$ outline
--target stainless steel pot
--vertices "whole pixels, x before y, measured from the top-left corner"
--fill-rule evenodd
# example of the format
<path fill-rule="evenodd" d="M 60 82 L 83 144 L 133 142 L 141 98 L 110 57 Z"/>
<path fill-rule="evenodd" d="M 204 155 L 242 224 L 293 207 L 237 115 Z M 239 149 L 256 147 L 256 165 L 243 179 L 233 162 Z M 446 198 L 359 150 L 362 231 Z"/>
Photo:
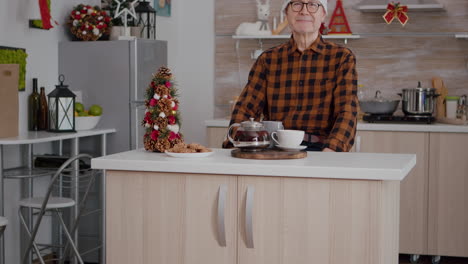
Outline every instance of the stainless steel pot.
<path fill-rule="evenodd" d="M 400 100 L 394 100 L 386 99 L 382 98 L 381 93 L 378 89 L 373 99 L 361 100 L 359 102 L 361 110 L 366 113 L 373 114 L 388 115 L 392 115 L 396 110 L 399 104 Z"/>
<path fill-rule="evenodd" d="M 403 89 L 401 94 L 402 98 L 402 108 L 403 112 L 407 115 L 431 115 L 433 114 L 436 102 L 436 98 L 440 95 L 436 93 L 436 89 L 432 88 L 428 88 L 416 87 L 418 88 L 407 89 Z"/>

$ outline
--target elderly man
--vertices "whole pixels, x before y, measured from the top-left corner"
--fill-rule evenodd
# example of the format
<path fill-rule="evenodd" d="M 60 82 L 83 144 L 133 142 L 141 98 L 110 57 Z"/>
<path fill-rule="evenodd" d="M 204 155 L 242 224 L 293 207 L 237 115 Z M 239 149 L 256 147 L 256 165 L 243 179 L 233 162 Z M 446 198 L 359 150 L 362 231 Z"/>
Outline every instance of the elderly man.
<path fill-rule="evenodd" d="M 251 117 L 258 119 L 263 114 L 265 120 L 274 120 L 283 122 L 285 129 L 305 130 L 306 135 L 302 144 L 308 146 L 306 150 L 311 151 L 349 151 L 354 143 L 357 121 L 357 73 L 355 67 L 355 57 L 349 49 L 323 40 L 320 34 L 319 29 L 327 14 L 327 0 L 291 0 L 286 6 L 284 10 L 292 35 L 288 42 L 265 51 L 260 55 L 250 71 L 247 84 L 241 94 L 232 113 L 230 124 L 247 120 Z M 226 141 L 222 145 L 227 148 L 230 142 Z"/>

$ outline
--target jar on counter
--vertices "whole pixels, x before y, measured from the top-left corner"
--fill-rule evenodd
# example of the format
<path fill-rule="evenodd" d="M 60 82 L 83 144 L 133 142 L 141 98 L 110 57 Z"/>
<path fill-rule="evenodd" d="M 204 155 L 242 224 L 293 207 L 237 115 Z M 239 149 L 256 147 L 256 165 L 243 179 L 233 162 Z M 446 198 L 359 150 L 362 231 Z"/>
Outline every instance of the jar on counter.
<path fill-rule="evenodd" d="M 445 97 L 446 111 L 446 117 L 452 119 L 456 119 L 457 108 L 459 97 L 460 96 L 447 96 Z"/>

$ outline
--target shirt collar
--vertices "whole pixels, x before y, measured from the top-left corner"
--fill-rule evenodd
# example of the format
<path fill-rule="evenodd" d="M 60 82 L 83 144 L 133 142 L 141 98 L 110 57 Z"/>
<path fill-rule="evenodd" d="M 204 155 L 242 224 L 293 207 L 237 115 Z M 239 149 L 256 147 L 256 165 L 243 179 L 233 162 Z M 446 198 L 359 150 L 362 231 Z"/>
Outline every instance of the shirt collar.
<path fill-rule="evenodd" d="M 325 44 L 321 35 L 319 34 L 317 38 L 308 48 L 303 51 L 306 52 L 309 50 L 310 50 L 317 53 L 322 53 L 325 46 Z M 289 54 L 291 54 L 297 51 L 298 52 L 300 52 L 297 47 L 297 45 L 294 39 L 292 34 L 288 43 Z"/>

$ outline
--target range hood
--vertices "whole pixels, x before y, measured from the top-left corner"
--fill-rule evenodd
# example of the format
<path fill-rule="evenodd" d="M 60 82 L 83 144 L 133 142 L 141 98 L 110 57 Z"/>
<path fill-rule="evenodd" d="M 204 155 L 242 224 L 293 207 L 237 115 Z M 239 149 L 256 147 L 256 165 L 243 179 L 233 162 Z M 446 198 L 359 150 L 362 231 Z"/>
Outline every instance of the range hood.
<path fill-rule="evenodd" d="M 396 1 L 388 0 L 364 0 L 356 6 L 356 9 L 365 12 L 385 12 L 387 7 L 388 3 L 395 2 L 395 3 L 399 2 L 403 5 L 408 5 L 409 12 L 414 11 L 444 11 L 444 6 L 435 0 L 399 0 L 401 1 L 395 0 Z"/>

